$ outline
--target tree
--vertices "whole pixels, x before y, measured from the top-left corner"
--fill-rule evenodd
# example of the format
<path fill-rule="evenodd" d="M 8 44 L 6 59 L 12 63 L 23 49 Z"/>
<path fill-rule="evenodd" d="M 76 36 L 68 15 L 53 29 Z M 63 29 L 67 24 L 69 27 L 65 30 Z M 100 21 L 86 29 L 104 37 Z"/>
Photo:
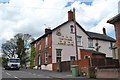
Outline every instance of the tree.
<path fill-rule="evenodd" d="M 35 53 L 35 49 L 33 45 L 31 48 L 31 53 L 30 64 L 30 68 L 33 68 L 34 66 Z"/>
<path fill-rule="evenodd" d="M 26 58 L 27 60 L 26 55 L 27 55 L 25 51 L 26 51 L 27 48 L 30 48 L 30 43 L 35 39 L 31 36 L 32 35 L 19 33 L 15 35 L 14 38 L 10 39 L 11 40 L 4 42 L 6 43 L 3 43 L 1 48 L 3 53 L 8 57 L 10 58 L 11 57 L 15 57 L 15 55 L 18 55 L 18 59 L 19 57 L 21 61 L 21 66 L 22 64 L 26 64 Z"/>
<path fill-rule="evenodd" d="M 4 55 L 10 58 L 11 57 L 15 57 L 15 52 L 16 54 L 17 47 L 12 38 L 10 41 L 7 41 L 3 44 L 2 44 L 1 50 L 2 48 L 2 52 L 4 53 Z"/>

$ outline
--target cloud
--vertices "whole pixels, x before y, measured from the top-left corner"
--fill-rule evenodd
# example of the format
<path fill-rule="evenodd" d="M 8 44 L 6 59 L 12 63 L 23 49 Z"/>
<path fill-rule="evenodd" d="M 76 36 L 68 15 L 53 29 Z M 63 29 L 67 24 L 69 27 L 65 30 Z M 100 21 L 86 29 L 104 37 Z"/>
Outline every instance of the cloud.
<path fill-rule="evenodd" d="M 66 21 L 67 21 L 67 11 L 73 8 L 74 6 L 76 9 L 76 19 L 82 27 L 86 30 L 95 31 L 93 32 L 98 32 L 102 33 L 102 29 L 103 27 L 107 28 L 107 33 L 110 33 L 114 31 L 114 29 L 112 25 L 106 23 L 106 21 L 112 17 L 117 14 L 117 5 L 119 0 L 92 0 L 92 1 L 91 5 L 83 3 L 81 3 L 81 0 L 14 0 L 10 0 L 9 5 L 8 3 L 4 4 L 0 4 L 0 25 L 0 45 L 7 40 L 8 40 L 18 33 L 26 33 L 30 34 L 34 37 L 36 38 L 44 34 L 44 29 L 48 27 L 52 27 L 50 28 L 52 29 L 56 27 Z M 70 6 L 65 7 L 70 1 L 73 3 L 71 4 L 70 5 Z"/>

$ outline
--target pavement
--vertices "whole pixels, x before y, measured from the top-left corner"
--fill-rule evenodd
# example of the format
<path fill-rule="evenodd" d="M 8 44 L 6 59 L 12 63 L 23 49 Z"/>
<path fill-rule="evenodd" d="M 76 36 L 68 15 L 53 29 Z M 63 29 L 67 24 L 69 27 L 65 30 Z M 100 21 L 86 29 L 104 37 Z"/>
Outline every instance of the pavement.
<path fill-rule="evenodd" d="M 48 77 L 57 78 L 86 78 L 84 77 L 79 77 L 81 76 L 76 77 L 72 76 L 72 73 L 70 72 L 58 72 L 45 70 L 33 69 L 27 69 L 24 71 L 36 72 L 34 73 L 38 74 L 42 73 L 42 75 L 47 75 Z"/>

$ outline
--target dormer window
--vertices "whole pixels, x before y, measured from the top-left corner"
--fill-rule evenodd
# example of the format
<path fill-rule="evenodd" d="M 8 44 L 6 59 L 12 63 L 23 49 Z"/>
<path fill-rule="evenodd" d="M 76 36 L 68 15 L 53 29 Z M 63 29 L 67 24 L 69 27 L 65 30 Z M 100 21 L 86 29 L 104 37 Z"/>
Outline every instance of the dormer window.
<path fill-rule="evenodd" d="M 73 33 L 74 31 L 74 26 L 72 25 L 70 25 L 70 32 Z"/>

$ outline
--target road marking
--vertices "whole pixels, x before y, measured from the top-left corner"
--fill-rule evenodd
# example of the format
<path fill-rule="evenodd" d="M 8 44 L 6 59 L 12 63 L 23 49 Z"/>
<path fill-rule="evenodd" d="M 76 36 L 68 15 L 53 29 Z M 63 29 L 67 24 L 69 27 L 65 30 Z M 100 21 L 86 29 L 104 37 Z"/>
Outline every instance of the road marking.
<path fill-rule="evenodd" d="M 7 75 L 11 76 L 12 75 L 6 72 Z"/>
<path fill-rule="evenodd" d="M 71 75 L 65 75 L 68 76 L 73 76 Z"/>
<path fill-rule="evenodd" d="M 19 79 L 18 77 L 14 76 L 14 78 L 18 78 Z"/>
<path fill-rule="evenodd" d="M 21 80 L 21 79 L 15 76 L 13 77 L 19 80 Z"/>
<path fill-rule="evenodd" d="M 7 72 L 6 73 L 7 75 L 12 76 L 17 79 L 20 80 L 22 80 L 17 77 L 12 75 Z"/>

